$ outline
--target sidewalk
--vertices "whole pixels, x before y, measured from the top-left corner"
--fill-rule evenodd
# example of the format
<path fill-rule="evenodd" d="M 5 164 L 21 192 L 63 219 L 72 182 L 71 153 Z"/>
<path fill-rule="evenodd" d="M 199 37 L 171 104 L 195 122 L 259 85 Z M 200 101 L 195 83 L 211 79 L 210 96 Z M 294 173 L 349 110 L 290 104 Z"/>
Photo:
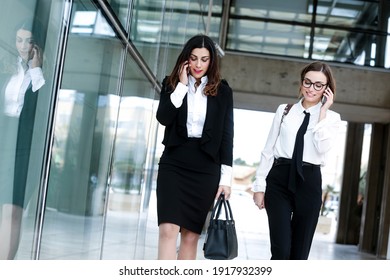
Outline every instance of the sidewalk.
<path fill-rule="evenodd" d="M 230 200 L 237 231 L 239 247 L 238 257 L 235 259 L 244 260 L 266 260 L 270 259 L 270 248 L 268 232 L 268 225 L 266 211 L 258 209 L 254 204 L 251 195 L 246 192 L 234 191 Z M 358 252 L 356 245 L 340 245 L 334 243 L 336 227 L 336 221 L 333 220 L 330 234 L 324 234 L 316 231 L 309 259 L 372 259 L 372 256 L 366 255 Z M 155 205 L 156 205 L 154 192 L 151 197 L 148 220 L 147 241 L 148 246 L 145 249 L 145 259 L 156 259 L 157 255 L 158 228 L 157 226 Z M 204 259 L 202 250 L 204 241 L 205 234 L 202 234 L 198 246 L 198 250 L 197 259 Z"/>

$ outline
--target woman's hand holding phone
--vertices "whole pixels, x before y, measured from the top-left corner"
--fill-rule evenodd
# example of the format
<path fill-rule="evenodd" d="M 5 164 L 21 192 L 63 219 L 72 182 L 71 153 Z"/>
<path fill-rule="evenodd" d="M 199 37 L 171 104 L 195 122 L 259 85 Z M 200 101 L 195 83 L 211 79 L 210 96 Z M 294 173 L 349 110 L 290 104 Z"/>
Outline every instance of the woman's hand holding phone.
<path fill-rule="evenodd" d="M 329 109 L 330 107 L 333 103 L 333 95 L 334 97 L 332 90 L 328 87 L 327 87 L 324 92 L 321 101 L 323 105 L 321 106 L 326 109 Z"/>
<path fill-rule="evenodd" d="M 182 84 L 187 85 L 188 85 L 188 81 L 189 67 L 189 62 L 187 61 L 183 63 L 180 69 L 179 75 L 179 79 Z"/>
<path fill-rule="evenodd" d="M 42 65 L 42 54 L 40 48 L 39 49 L 38 45 L 34 44 L 31 50 L 30 57 L 31 63 L 31 67 L 33 68 L 37 67 L 41 67 Z"/>

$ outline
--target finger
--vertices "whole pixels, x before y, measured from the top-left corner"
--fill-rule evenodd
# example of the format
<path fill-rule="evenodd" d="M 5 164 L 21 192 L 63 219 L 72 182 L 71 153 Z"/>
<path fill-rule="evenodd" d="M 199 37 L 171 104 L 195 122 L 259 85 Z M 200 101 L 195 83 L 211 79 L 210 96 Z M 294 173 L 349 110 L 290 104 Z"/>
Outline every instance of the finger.
<path fill-rule="evenodd" d="M 34 47 L 33 50 L 33 58 L 36 57 L 34 58 L 40 59 L 40 53 L 37 47 Z"/>
<path fill-rule="evenodd" d="M 224 188 L 222 192 L 223 192 L 226 200 L 228 200 L 230 196 L 230 194 L 229 190 L 227 190 Z"/>
<path fill-rule="evenodd" d="M 222 190 L 218 189 L 218 191 L 217 191 L 215 199 L 218 199 L 222 192 Z"/>

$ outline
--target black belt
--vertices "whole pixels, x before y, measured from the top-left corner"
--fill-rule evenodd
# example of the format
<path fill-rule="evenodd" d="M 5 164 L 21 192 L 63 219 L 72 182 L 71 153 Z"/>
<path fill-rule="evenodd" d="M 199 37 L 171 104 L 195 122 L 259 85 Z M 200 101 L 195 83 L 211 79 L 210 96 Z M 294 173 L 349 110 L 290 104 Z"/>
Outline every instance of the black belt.
<path fill-rule="evenodd" d="M 292 164 L 291 163 L 292 160 L 287 158 L 279 157 L 281 158 L 275 158 L 274 161 L 273 166 L 284 165 Z M 306 162 L 304 162 L 303 161 L 302 166 L 309 166 L 316 167 L 320 167 L 320 165 L 318 165 Z"/>

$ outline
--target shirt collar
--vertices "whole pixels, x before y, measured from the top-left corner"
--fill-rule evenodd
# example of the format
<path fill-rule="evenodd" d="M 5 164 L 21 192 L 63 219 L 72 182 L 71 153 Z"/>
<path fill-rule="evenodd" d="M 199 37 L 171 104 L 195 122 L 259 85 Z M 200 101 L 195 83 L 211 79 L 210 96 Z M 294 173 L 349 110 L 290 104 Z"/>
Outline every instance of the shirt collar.
<path fill-rule="evenodd" d="M 27 63 L 28 64 L 24 63 L 23 59 L 19 56 L 18 55 L 17 60 L 20 66 L 22 67 L 24 71 L 26 71 L 31 68 L 31 63 L 32 63 L 30 59 Z"/>
<path fill-rule="evenodd" d="M 189 75 L 189 84 L 192 88 L 193 87 L 196 81 L 196 79 L 191 75 Z M 208 77 L 207 76 L 203 76 L 201 79 L 201 86 L 205 86 L 206 85 L 208 81 Z"/>
<path fill-rule="evenodd" d="M 311 114 L 312 115 L 319 112 L 321 108 L 322 104 L 321 102 L 320 102 L 314 106 L 311 107 L 307 109 L 304 108 L 302 104 L 303 100 L 303 98 L 301 98 L 298 103 L 297 103 L 301 111 L 305 111 Z"/>

